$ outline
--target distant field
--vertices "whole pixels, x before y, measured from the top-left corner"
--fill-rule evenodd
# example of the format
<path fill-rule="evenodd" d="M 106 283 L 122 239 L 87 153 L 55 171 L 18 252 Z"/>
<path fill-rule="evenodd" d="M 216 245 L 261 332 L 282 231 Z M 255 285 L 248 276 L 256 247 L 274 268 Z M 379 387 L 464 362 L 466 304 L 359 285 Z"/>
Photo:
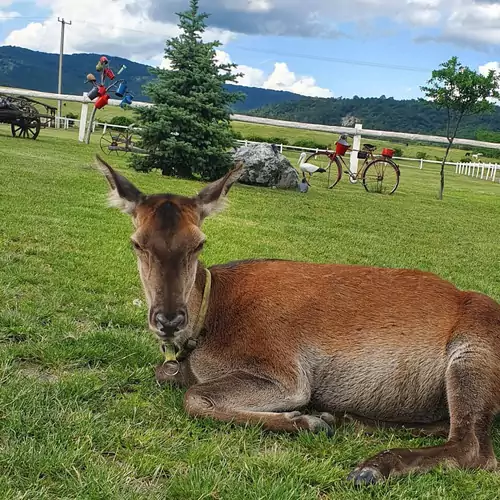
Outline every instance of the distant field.
<path fill-rule="evenodd" d="M 262 140 L 271 139 L 275 141 L 280 138 L 293 145 L 297 140 L 308 140 L 313 141 L 321 145 L 332 147 L 339 135 L 320 132 L 238 122 L 232 122 L 233 129 L 244 138 L 261 138 Z M 401 149 L 404 157 L 415 158 L 424 152 L 427 160 L 441 161 L 445 152 L 445 146 L 439 146 L 419 144 L 412 142 L 406 143 L 387 140 L 379 140 L 366 138 L 362 141 L 376 145 L 379 151 L 384 147 L 397 148 Z M 108 106 L 96 112 L 96 121 L 103 123 L 110 120 L 115 116 L 126 116 L 134 120 L 134 114 L 132 109 L 124 109 L 113 106 Z M 466 150 L 454 148 L 450 152 L 448 161 L 457 162 L 464 158 L 467 152 L 473 152 L 473 148 Z M 65 116 L 69 113 L 80 115 L 81 103 L 65 102 L 63 106 L 63 115 Z M 483 156 L 480 161 L 487 162 L 495 162 L 500 163 L 500 159 Z M 57 101 L 50 99 L 36 99 L 52 106 L 57 106 Z M 352 145 L 352 139 L 348 140 Z"/>
<path fill-rule="evenodd" d="M 262 140 L 284 138 L 288 143 L 292 144 L 299 140 L 311 140 L 321 144 L 333 146 L 338 136 L 333 134 L 280 127 L 233 122 L 232 125 L 234 130 L 240 133 L 243 138 L 253 138 L 260 137 Z M 426 159 L 438 161 L 442 160 L 445 151 L 445 147 L 409 143 L 409 145 L 388 141 L 374 140 L 367 138 L 362 142 L 368 142 L 377 146 L 377 151 L 381 151 L 382 147 L 401 148 L 404 157 L 415 158 L 421 153 L 426 153 Z M 103 123 L 110 120 L 115 116 L 126 116 L 133 119 L 133 111 L 109 106 L 97 112 L 96 117 L 97 121 Z M 462 160 L 465 156 L 466 150 L 451 149 L 448 161 L 455 162 Z M 79 103 L 66 103 L 64 115 L 70 112 L 79 115 L 81 107 Z M 490 158 L 485 156 L 479 158 L 484 162 L 500 163 L 500 159 Z M 41 134 L 52 135 L 55 130 L 42 130 Z M 298 158 L 299 153 L 288 152 L 293 159 Z M 98 140 L 97 136 L 99 132 L 93 136 L 92 141 Z M 0 130 L 6 130 L 4 125 L 0 124 Z M 69 133 L 77 133 L 75 129 Z M 425 168 L 435 168 L 428 165 Z M 352 139 L 348 140 L 352 145 Z"/>

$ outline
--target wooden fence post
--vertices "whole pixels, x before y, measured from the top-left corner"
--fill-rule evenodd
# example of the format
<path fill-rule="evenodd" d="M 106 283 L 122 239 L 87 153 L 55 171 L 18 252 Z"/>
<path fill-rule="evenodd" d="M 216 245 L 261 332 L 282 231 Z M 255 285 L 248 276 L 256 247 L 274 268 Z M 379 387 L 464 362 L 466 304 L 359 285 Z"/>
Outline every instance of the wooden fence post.
<path fill-rule="evenodd" d="M 361 140 L 362 124 L 357 123 L 359 124 L 355 124 L 355 135 L 354 135 L 352 148 L 350 156 L 350 170 L 353 174 L 357 173 L 358 165 L 358 153 L 360 149 L 361 144 Z"/>
<path fill-rule="evenodd" d="M 88 111 L 89 104 L 85 103 L 82 103 L 80 118 L 79 127 L 79 142 L 84 142 L 86 127 Z M 87 96 L 86 92 L 83 93 L 84 100 L 86 100 Z"/>

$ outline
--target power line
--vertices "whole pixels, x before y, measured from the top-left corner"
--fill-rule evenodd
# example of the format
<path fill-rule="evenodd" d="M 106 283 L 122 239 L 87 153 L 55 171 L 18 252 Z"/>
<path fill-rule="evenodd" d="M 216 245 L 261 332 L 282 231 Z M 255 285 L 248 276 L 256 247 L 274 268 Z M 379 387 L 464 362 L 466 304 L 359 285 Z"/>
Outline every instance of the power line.
<path fill-rule="evenodd" d="M 428 73 L 433 70 L 426 68 L 398 65 L 394 65 L 383 63 L 345 59 L 305 54 L 289 53 L 270 50 L 257 49 L 235 45 L 232 45 L 232 48 L 271 55 L 278 55 L 295 58 L 310 59 L 327 62 L 332 62 L 353 65 L 366 66 L 386 69 L 390 69 Z"/>
<path fill-rule="evenodd" d="M 430 73 L 433 69 L 419 67 L 382 63 L 371 61 L 364 61 L 338 58 L 308 54 L 292 53 L 246 47 L 237 45 L 230 46 L 235 49 L 252 52 L 270 55 L 274 55 L 286 57 L 312 60 L 324 62 L 344 64 L 354 66 L 361 66 L 402 71 L 407 71 L 425 73 Z M 151 31 L 147 31 L 143 30 L 114 25 L 114 27 L 121 30 L 139 33 L 143 34 L 152 35 Z M 109 28 L 108 24 L 99 23 L 75 20 L 76 23 L 92 26 Z M 10 19 L 36 19 L 19 16 L 16 18 L 7 18 Z M 158 34 L 157 37 L 165 37 L 161 34 Z"/>

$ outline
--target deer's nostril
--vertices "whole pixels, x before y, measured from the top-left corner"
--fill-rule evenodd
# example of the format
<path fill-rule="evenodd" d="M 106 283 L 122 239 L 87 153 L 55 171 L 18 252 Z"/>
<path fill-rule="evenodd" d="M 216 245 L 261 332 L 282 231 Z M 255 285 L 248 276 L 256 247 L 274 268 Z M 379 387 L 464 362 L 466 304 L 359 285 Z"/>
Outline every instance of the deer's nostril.
<path fill-rule="evenodd" d="M 173 313 L 166 313 L 168 314 L 158 313 L 156 315 L 156 322 L 157 328 L 161 331 L 165 333 L 172 333 L 183 328 L 186 323 L 187 315 L 184 310 L 179 310 Z"/>

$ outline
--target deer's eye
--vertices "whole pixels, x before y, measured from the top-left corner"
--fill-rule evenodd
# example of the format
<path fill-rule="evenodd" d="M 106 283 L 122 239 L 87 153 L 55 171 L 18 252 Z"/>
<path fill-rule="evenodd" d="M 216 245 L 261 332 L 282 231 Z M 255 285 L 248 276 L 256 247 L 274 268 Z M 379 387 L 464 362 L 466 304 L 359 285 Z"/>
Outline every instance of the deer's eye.
<path fill-rule="evenodd" d="M 137 252 L 142 252 L 143 250 L 141 246 L 135 240 L 131 240 L 131 244 L 133 249 Z"/>
<path fill-rule="evenodd" d="M 205 241 L 203 241 L 194 249 L 194 253 L 198 253 L 202 251 L 204 247 Z"/>

